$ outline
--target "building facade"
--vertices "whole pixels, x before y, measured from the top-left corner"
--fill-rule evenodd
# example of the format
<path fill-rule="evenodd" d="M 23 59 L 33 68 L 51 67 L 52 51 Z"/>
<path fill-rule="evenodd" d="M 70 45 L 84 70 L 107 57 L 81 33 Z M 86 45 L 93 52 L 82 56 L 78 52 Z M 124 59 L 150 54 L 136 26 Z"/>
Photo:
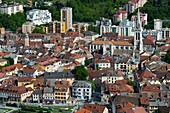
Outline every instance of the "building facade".
<path fill-rule="evenodd" d="M 102 70 L 104 68 L 110 68 L 111 66 L 111 64 L 109 60 L 103 59 L 99 59 L 101 60 L 97 60 L 95 64 L 95 67 Z"/>
<path fill-rule="evenodd" d="M 112 31 L 111 26 L 112 26 L 112 22 L 111 19 L 109 19 L 101 17 L 99 21 L 98 19 L 96 22 L 96 25 L 99 27 L 100 31 L 100 35 L 104 34 L 102 33 L 107 33 Z"/>
<path fill-rule="evenodd" d="M 69 82 L 64 80 L 65 81 L 56 81 L 56 84 L 54 88 L 54 95 L 55 103 L 66 103 L 68 99 L 70 96 L 70 87 Z"/>
<path fill-rule="evenodd" d="M 22 26 L 22 33 L 32 33 L 32 31 L 33 31 L 35 27 L 33 23 L 34 22 L 25 22 Z"/>
<path fill-rule="evenodd" d="M 3 28 L 0 28 L 0 34 L 4 35 L 5 33 L 5 28 L 1 27 Z"/>
<path fill-rule="evenodd" d="M 66 30 L 72 29 L 72 8 L 67 7 L 63 7 L 61 10 L 61 22 L 65 22 L 66 26 Z"/>
<path fill-rule="evenodd" d="M 12 14 L 16 14 L 18 12 L 23 12 L 24 11 L 23 6 L 24 5 L 16 3 L 11 5 L 4 4 L 0 5 L 0 13 L 3 14 L 7 14 L 11 15 Z"/>
<path fill-rule="evenodd" d="M 134 30 L 133 30 L 135 26 L 135 25 L 134 21 L 125 20 L 125 21 L 120 22 L 119 26 L 118 27 L 118 36 L 134 36 Z"/>
<path fill-rule="evenodd" d="M 35 25 L 40 25 L 48 23 L 52 21 L 52 17 L 50 12 L 48 10 L 44 10 L 34 9 L 26 12 L 27 17 L 27 21 L 28 20 L 32 21 Z"/>
<path fill-rule="evenodd" d="M 72 95 L 73 97 L 77 97 L 78 100 L 90 100 L 92 95 L 92 86 L 90 82 L 86 81 L 75 81 L 72 85 Z"/>

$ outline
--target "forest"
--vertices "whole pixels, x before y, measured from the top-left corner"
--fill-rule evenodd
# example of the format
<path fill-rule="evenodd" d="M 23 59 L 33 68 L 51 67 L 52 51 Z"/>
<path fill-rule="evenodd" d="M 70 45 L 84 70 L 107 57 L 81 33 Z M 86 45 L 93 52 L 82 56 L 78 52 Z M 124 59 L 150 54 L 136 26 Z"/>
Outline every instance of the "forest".
<path fill-rule="evenodd" d="M 53 20 L 60 20 L 60 9 L 63 7 L 72 7 L 73 9 L 73 22 L 94 22 L 100 18 L 101 17 L 109 18 L 112 19 L 113 14 L 116 13 L 117 9 L 120 7 L 124 8 L 123 6 L 130 0 L 38 0 L 39 6 L 37 7 L 25 7 L 24 10 L 25 12 L 34 8 L 43 9 L 48 9 L 52 14 Z M 144 13 L 148 13 L 148 25 L 144 27 L 147 29 L 152 29 L 153 27 L 153 19 L 155 18 L 164 19 L 170 19 L 170 0 L 148 0 L 148 2 L 143 6 L 145 7 L 140 8 L 140 11 Z M 0 14 L 0 27 L 2 27 L 2 26 L 9 29 L 14 30 L 19 27 L 26 21 L 26 17 L 24 13 L 19 13 L 15 14 L 12 14 L 11 16 L 4 14 Z M 51 1 L 53 2 L 53 6 L 44 6 L 43 3 L 45 1 Z M 170 27 L 170 22 L 169 24 L 168 22 L 163 24 L 163 27 Z M 25 2 L 28 0 L 15 0 L 18 2 Z M 129 19 L 130 17 L 133 14 L 129 14 Z M 3 0 L 6 1 L 13 1 L 11 0 Z M 36 0 L 34 0 L 32 1 L 35 2 Z M 135 14 L 136 12 L 132 13 Z"/>
<path fill-rule="evenodd" d="M 147 29 L 153 29 L 154 24 L 153 20 L 156 19 L 168 20 L 169 19 L 170 21 L 170 0 L 148 0 L 148 2 L 144 5 L 145 6 L 141 8 L 140 11 L 144 13 L 148 13 L 148 22 L 149 22 L 147 26 L 144 27 Z M 170 22 L 164 22 L 163 25 L 163 27 L 170 27 Z"/>
<path fill-rule="evenodd" d="M 0 14 L 0 27 L 5 27 L 7 29 L 11 29 L 9 30 L 15 31 L 17 28 L 22 26 L 22 24 L 26 22 L 26 18 L 24 13 L 18 12 L 19 13 L 9 15 L 7 14 Z"/>

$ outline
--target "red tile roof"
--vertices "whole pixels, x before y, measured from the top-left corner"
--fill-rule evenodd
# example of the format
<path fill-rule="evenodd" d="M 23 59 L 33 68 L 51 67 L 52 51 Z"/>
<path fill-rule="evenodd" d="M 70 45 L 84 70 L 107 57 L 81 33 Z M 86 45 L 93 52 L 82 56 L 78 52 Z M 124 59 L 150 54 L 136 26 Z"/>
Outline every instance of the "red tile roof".
<path fill-rule="evenodd" d="M 140 1 L 138 0 L 130 0 L 131 3 L 136 4 Z"/>
<path fill-rule="evenodd" d="M 94 113 L 103 113 L 106 108 L 107 107 L 97 104 L 86 104 L 82 107 L 89 110 L 93 112 Z"/>
<path fill-rule="evenodd" d="M 19 64 L 15 64 L 10 66 L 4 67 L 1 69 L 3 73 L 12 71 L 16 69 L 16 68 L 21 69 L 23 67 L 22 64 L 18 63 Z"/>
<path fill-rule="evenodd" d="M 125 10 L 118 10 L 119 15 L 120 13 L 124 14 L 127 13 Z"/>
<path fill-rule="evenodd" d="M 112 16 L 117 17 L 121 14 L 115 14 Z"/>
<path fill-rule="evenodd" d="M 143 40 L 143 44 L 146 45 L 154 45 L 154 42 L 151 40 L 146 38 L 144 39 Z"/>
<path fill-rule="evenodd" d="M 96 61 L 98 63 L 110 63 L 110 61 L 105 59 L 101 59 Z"/>
<path fill-rule="evenodd" d="M 159 93 L 160 91 L 160 85 L 158 84 L 151 84 L 153 85 L 144 86 L 142 89 L 142 91 L 148 92 L 152 92 Z"/>
<path fill-rule="evenodd" d="M 133 107 L 124 111 L 127 113 L 147 113 L 145 109 L 142 107 Z"/>
<path fill-rule="evenodd" d="M 31 81 L 33 78 L 32 77 L 24 76 L 22 77 L 20 77 L 18 78 L 18 82 L 31 82 Z"/>
<path fill-rule="evenodd" d="M 146 38 L 146 39 L 150 39 L 148 40 L 154 41 L 156 39 L 150 35 L 149 34 Z"/>
<path fill-rule="evenodd" d="M 91 113 L 93 112 L 89 110 L 84 108 L 82 108 L 77 111 L 74 113 Z"/>
<path fill-rule="evenodd" d="M 32 68 L 28 67 L 24 67 L 22 70 L 23 73 L 26 73 L 33 74 L 36 70 Z"/>

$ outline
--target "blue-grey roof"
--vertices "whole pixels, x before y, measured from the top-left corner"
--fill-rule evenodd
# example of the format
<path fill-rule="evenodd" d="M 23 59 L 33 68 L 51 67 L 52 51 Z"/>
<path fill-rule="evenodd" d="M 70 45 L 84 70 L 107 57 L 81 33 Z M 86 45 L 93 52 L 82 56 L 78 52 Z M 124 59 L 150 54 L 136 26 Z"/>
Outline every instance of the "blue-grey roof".
<path fill-rule="evenodd" d="M 50 79 L 56 79 L 69 78 L 74 78 L 74 75 L 70 72 L 45 72 L 44 75 L 44 79 L 47 79 L 45 80 Z"/>
<path fill-rule="evenodd" d="M 127 20 L 120 22 L 119 25 L 121 27 L 135 27 L 135 22 Z"/>

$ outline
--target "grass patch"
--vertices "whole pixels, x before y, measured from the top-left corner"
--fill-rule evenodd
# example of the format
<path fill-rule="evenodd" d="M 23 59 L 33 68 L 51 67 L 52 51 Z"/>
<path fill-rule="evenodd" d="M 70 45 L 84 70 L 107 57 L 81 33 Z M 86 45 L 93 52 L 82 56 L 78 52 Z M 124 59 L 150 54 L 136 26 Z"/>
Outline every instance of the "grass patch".
<path fill-rule="evenodd" d="M 53 108 L 53 111 L 70 111 L 71 113 L 72 109 L 73 108 Z"/>
<path fill-rule="evenodd" d="M 12 110 L 13 109 L 5 108 L 0 108 L 1 111 L 3 111 L 3 113 L 5 113 Z"/>
<path fill-rule="evenodd" d="M 2 110 L 4 110 L 9 111 L 13 109 L 5 108 L 0 108 Z"/>
<path fill-rule="evenodd" d="M 22 106 L 20 112 L 23 113 L 43 113 L 43 112 L 47 113 L 51 113 L 51 111 L 47 109 L 43 108 L 35 107 L 26 106 Z"/>

